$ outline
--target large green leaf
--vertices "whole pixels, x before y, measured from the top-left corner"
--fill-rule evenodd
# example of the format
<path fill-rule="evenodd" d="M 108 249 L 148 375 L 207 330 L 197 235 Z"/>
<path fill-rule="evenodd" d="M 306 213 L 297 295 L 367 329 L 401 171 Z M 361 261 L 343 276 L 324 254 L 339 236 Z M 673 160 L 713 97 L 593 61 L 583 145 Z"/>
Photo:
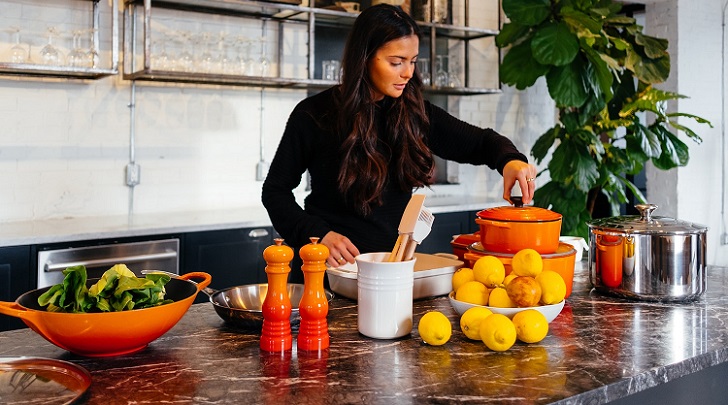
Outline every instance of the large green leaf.
<path fill-rule="evenodd" d="M 653 158 L 652 161 L 655 166 L 656 167 L 662 170 L 668 170 L 679 166 L 683 166 L 687 164 L 689 159 L 689 154 L 687 145 L 686 145 L 665 128 L 659 125 L 653 125 L 649 128 L 659 136 L 662 149 L 662 153 L 658 159 Z"/>
<path fill-rule="evenodd" d="M 605 24 L 614 25 L 631 25 L 636 23 L 635 19 L 631 17 L 616 15 L 618 16 L 612 16 L 605 18 L 604 22 Z"/>
<path fill-rule="evenodd" d="M 496 38 L 495 36 L 496 45 L 501 48 L 505 47 L 512 44 L 517 44 L 528 38 L 530 31 L 529 27 L 513 22 L 505 23 Z"/>
<path fill-rule="evenodd" d="M 669 56 L 667 50 L 669 42 L 665 39 L 648 36 L 641 33 L 638 33 L 635 37 L 635 42 L 643 47 L 646 56 L 653 59 L 661 58 L 665 56 Z"/>
<path fill-rule="evenodd" d="M 535 158 L 537 163 L 540 163 L 546 156 L 556 140 L 560 133 L 561 129 L 560 125 L 557 125 L 547 131 L 538 138 L 534 144 L 531 150 L 531 154 Z"/>
<path fill-rule="evenodd" d="M 501 82 L 515 87 L 520 90 L 526 89 L 534 84 L 538 78 L 548 73 L 549 67 L 538 63 L 532 56 L 531 51 L 530 41 L 525 41 L 512 47 L 504 57 L 499 72 Z"/>
<path fill-rule="evenodd" d="M 551 12 L 551 5 L 549 0 L 503 0 L 502 5 L 503 11 L 510 20 L 526 26 L 535 26 L 545 21 Z"/>
<path fill-rule="evenodd" d="M 548 208 L 565 216 L 573 216 L 586 209 L 586 193 L 580 191 L 572 187 L 565 186 L 561 183 L 550 181 L 537 189 L 534 196 L 534 204 L 543 208 Z"/>
<path fill-rule="evenodd" d="M 574 9 L 564 7 L 562 10 L 562 16 L 565 22 L 571 26 L 576 32 L 583 30 L 591 32 L 593 34 L 600 34 L 602 29 L 602 25 L 600 21 L 596 20 L 588 15 Z"/>
<path fill-rule="evenodd" d="M 554 151 L 552 158 L 548 165 L 552 180 L 567 183 L 573 183 L 577 189 L 585 192 L 592 188 L 599 177 L 598 169 L 594 160 L 584 148 L 579 148 L 571 142 L 562 142 Z"/>
<path fill-rule="evenodd" d="M 677 121 L 670 120 L 669 123 L 671 126 L 680 131 L 682 131 L 690 138 L 698 144 L 702 143 L 702 138 L 698 134 L 688 127 L 687 127 L 676 122 Z M 705 121 L 705 120 L 699 117 L 695 117 L 701 119 L 697 122 Z M 706 123 L 709 125 L 712 129 L 712 124 L 709 122 Z M 679 114 L 686 116 L 692 116 L 689 114 Z M 701 123 L 705 123 L 707 122 L 703 122 Z"/>
<path fill-rule="evenodd" d="M 544 65 L 564 66 L 572 62 L 576 56 L 579 50 L 579 44 L 577 36 L 569 30 L 568 26 L 564 22 L 547 24 L 538 30 L 534 35 L 531 42 L 531 48 L 534 59 Z"/>
<path fill-rule="evenodd" d="M 669 75 L 670 69 L 670 59 L 669 55 L 654 59 L 647 58 L 639 48 L 635 47 L 627 48 L 627 57 L 625 61 L 625 66 L 634 73 L 638 79 L 646 83 L 661 83 L 665 81 Z"/>
<path fill-rule="evenodd" d="M 603 97 L 598 97 L 605 102 L 608 102 L 613 96 L 612 85 L 614 78 L 609 66 L 599 53 L 591 49 L 583 49 L 589 63 L 593 69 L 594 75 L 599 85 L 600 92 Z"/>
<path fill-rule="evenodd" d="M 547 85 L 550 95 L 558 106 L 577 107 L 583 105 L 589 95 L 588 86 L 587 82 L 583 76 L 585 73 L 584 65 L 579 58 L 575 58 L 571 64 L 564 66 L 552 68 L 546 75 Z"/>
<path fill-rule="evenodd" d="M 635 153 L 637 148 L 647 158 L 651 158 L 661 156 L 662 150 L 658 136 L 651 130 L 640 123 L 633 125 L 633 133 L 628 137 L 628 141 L 631 137 L 636 143 L 632 149 L 631 146 L 628 142 L 628 149 L 631 153 Z"/>

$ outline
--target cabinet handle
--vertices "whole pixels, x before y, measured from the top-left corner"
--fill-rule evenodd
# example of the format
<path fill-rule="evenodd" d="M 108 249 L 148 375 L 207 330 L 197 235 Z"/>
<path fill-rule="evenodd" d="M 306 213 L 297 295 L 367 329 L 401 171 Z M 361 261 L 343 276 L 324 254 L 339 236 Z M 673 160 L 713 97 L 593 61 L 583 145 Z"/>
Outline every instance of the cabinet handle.
<path fill-rule="evenodd" d="M 108 259 L 81 260 L 73 262 L 54 263 L 50 262 L 46 263 L 44 270 L 46 272 L 62 271 L 68 267 L 79 265 L 83 265 L 87 267 L 91 267 L 112 266 L 119 263 L 129 263 L 153 260 L 161 260 L 174 258 L 178 255 L 176 251 L 168 251 L 163 253 L 135 255 L 133 256 L 119 256 Z"/>
<path fill-rule="evenodd" d="M 268 230 L 267 230 L 263 228 L 258 228 L 260 229 L 255 229 L 251 230 L 248 234 L 249 237 L 254 238 L 260 238 L 268 236 L 269 234 Z"/>

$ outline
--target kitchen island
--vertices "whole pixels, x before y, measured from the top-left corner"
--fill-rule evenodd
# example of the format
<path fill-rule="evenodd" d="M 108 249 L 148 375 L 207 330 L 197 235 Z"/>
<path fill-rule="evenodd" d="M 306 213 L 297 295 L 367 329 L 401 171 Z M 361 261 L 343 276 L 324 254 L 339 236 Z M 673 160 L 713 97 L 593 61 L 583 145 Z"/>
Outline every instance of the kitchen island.
<path fill-rule="evenodd" d="M 548 336 L 538 344 L 518 343 L 505 353 L 490 352 L 481 341 L 468 341 L 459 329 L 458 316 L 445 297 L 417 300 L 414 306 L 415 327 L 410 336 L 394 340 L 374 340 L 357 333 L 356 301 L 335 297 L 328 314 L 331 347 L 322 353 L 299 352 L 295 349 L 283 354 L 260 352 L 258 333 L 228 327 L 209 303 L 193 305 L 178 325 L 139 353 L 112 358 L 84 358 L 59 349 L 28 329 L 0 333 L 0 356 L 36 356 L 69 361 L 90 370 L 93 383 L 79 402 L 91 404 L 197 403 L 282 404 L 394 404 L 495 403 L 564 404 L 587 403 L 685 403 L 719 403 L 713 398 L 726 398 L 728 351 L 728 277 L 724 268 L 709 268 L 707 293 L 697 302 L 676 304 L 632 302 L 591 292 L 586 272 L 578 265 L 573 292 L 560 315 L 551 323 Z M 445 346 L 431 347 L 420 340 L 415 326 L 423 314 L 436 309 L 450 317 L 454 329 L 452 338 Z"/>

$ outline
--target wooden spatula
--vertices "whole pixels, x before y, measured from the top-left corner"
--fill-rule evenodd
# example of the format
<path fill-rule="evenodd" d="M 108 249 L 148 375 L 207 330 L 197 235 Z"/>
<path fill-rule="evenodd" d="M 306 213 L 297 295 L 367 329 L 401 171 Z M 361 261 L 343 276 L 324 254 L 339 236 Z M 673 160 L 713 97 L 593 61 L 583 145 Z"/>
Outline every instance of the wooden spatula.
<path fill-rule="evenodd" d="M 404 255 L 407 246 L 413 232 L 425 200 L 425 195 L 419 194 L 413 194 L 405 209 L 398 228 L 399 235 L 394 247 L 387 261 L 401 261 Z"/>

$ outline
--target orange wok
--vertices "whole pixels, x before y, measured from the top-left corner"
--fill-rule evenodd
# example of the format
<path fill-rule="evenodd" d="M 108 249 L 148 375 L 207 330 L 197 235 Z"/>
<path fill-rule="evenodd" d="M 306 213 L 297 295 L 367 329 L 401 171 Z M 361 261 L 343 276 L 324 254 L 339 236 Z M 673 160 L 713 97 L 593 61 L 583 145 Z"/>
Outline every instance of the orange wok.
<path fill-rule="evenodd" d="M 54 345 L 79 355 L 90 357 L 104 357 L 121 355 L 139 351 L 171 329 L 182 318 L 193 302 L 198 292 L 207 287 L 211 281 L 211 275 L 203 272 L 192 272 L 172 279 L 165 285 L 166 297 L 175 301 L 168 304 L 142 309 L 114 312 L 94 313 L 73 313 L 49 312 L 38 304 L 38 297 L 47 291 L 50 287 L 30 291 L 22 295 L 14 302 L 0 302 L 0 313 L 19 318 L 32 329 Z M 202 278 L 202 282 L 196 283 L 188 280 L 192 278 Z M 88 280 L 86 285 L 90 286 L 99 280 Z"/>

